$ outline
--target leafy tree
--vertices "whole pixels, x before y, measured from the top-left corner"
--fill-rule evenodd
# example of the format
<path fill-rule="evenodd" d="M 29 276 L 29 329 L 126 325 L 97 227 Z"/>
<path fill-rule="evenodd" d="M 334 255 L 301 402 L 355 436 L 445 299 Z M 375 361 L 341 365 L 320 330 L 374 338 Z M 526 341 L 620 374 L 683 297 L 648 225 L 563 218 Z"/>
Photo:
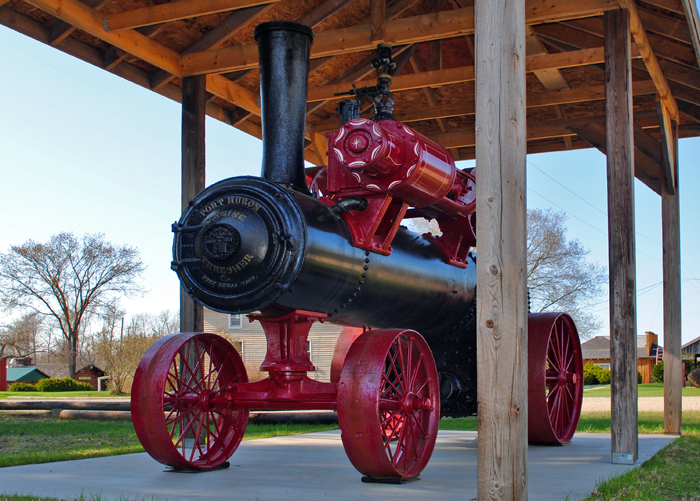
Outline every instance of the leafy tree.
<path fill-rule="evenodd" d="M 562 212 L 555 212 L 550 210 L 530 209 L 527 215 L 527 245 L 528 285 L 531 303 L 531 312 L 562 311 L 568 313 L 574 319 L 581 337 L 585 339 L 590 337 L 600 328 L 601 323 L 590 311 L 590 305 L 595 302 L 602 292 L 602 286 L 607 280 L 606 268 L 586 261 L 586 257 L 590 252 L 577 240 L 566 241 L 566 215 Z"/>
<path fill-rule="evenodd" d="M 38 243 L 31 240 L 19 246 L 12 246 L 7 253 L 0 254 L 0 300 L 6 309 L 24 308 L 53 319 L 58 326 L 68 347 L 70 378 L 75 376 L 79 342 L 86 325 L 92 315 L 101 313 L 115 304 L 120 296 L 130 296 L 141 292 L 141 287 L 135 282 L 144 269 L 138 250 L 128 246 L 114 246 L 105 240 L 102 234 L 87 234 L 79 239 L 71 233 L 61 233 L 51 237 L 47 243 Z"/>

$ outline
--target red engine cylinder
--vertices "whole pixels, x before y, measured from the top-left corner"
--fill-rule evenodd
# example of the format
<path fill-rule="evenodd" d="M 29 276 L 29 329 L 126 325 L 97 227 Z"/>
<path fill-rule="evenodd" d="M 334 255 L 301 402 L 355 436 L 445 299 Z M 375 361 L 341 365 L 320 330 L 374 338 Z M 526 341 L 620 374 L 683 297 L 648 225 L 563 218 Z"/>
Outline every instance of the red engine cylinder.
<path fill-rule="evenodd" d="M 475 208 L 475 179 L 473 170 L 458 170 L 450 153 L 443 147 L 399 122 L 391 120 L 373 121 L 361 118 L 348 121 L 337 132 L 329 134 L 329 159 L 326 190 L 331 196 L 328 201 L 333 204 L 347 197 L 361 197 L 367 201 L 366 210 L 351 210 L 343 215 L 348 224 L 356 246 L 384 254 L 391 253 L 390 244 L 403 218 L 421 216 L 437 220 L 443 233 L 441 237 L 432 237 L 444 252 L 448 262 L 464 268 L 469 247 L 475 244 L 475 230 L 473 215 Z M 414 208 L 408 213 L 409 206 Z"/>
<path fill-rule="evenodd" d="M 339 168 L 345 169 L 352 175 L 357 185 L 370 191 L 381 192 L 390 192 L 412 206 L 420 208 L 437 204 L 446 197 L 453 187 L 458 172 L 451 156 L 444 148 L 399 122 L 388 120 L 377 122 L 365 119 L 355 119 L 344 124 L 336 134 L 329 136 L 329 171 Z M 341 186 L 335 187 L 328 186 L 331 191 L 341 190 Z"/>

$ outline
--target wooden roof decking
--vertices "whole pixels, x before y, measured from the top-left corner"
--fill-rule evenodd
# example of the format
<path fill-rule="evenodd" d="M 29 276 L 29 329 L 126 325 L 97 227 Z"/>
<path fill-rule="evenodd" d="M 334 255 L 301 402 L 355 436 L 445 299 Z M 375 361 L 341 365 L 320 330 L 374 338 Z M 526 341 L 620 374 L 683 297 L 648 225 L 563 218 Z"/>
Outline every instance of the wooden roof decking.
<path fill-rule="evenodd" d="M 168 2 L 145 0 L 0 0 L 0 23 L 175 100 L 180 101 L 182 77 L 207 73 L 208 115 L 261 138 L 257 52 L 252 36 L 255 24 L 274 19 L 298 20 L 315 28 L 310 75 L 307 159 L 320 166 L 326 162 L 325 134 L 338 126 L 335 93 L 375 83 L 375 74 L 370 65 L 378 41 L 392 44 L 398 68 L 392 83 L 397 117 L 451 150 L 456 159 L 474 159 L 474 12 L 472 0 L 387 0 L 321 0 L 183 0 Z M 636 175 L 658 193 L 663 175 L 657 95 L 663 104 L 666 120 L 677 118 L 680 137 L 700 136 L 700 25 L 695 0 L 526 0 L 527 38 L 528 153 L 595 147 L 604 150 L 604 89 L 603 11 L 621 8 L 629 9 L 632 27 L 636 164 Z"/>

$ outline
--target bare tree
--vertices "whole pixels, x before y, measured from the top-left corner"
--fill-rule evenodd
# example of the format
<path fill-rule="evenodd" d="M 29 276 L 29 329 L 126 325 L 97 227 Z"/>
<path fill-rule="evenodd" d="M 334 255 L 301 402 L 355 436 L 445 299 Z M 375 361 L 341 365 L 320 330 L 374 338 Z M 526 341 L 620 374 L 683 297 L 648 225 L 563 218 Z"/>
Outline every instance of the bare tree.
<path fill-rule="evenodd" d="M 140 293 L 141 289 L 136 280 L 144 269 L 138 250 L 128 246 L 117 247 L 106 241 L 101 234 L 87 234 L 78 239 L 71 233 L 59 233 L 44 244 L 30 240 L 20 246 L 12 246 L 9 252 L 0 254 L 0 300 L 6 309 L 25 308 L 54 319 L 61 331 L 69 351 L 69 372 L 71 377 L 75 376 L 78 349 L 80 338 L 91 315 L 102 313 L 121 296 L 129 296 Z"/>
<path fill-rule="evenodd" d="M 590 305 L 598 299 L 602 292 L 602 286 L 607 280 L 607 268 L 585 261 L 589 251 L 577 240 L 566 241 L 566 215 L 562 212 L 555 212 L 550 210 L 530 209 L 527 215 L 527 249 L 528 283 L 532 312 L 553 311 L 563 311 L 572 316 L 583 339 L 590 337 L 600 328 L 601 323 L 590 311 Z"/>
<path fill-rule="evenodd" d="M 11 356 L 22 357 L 32 355 L 36 360 L 36 353 L 41 350 L 40 341 L 40 336 L 43 325 L 43 317 L 35 312 L 30 312 L 25 314 L 0 331 L 0 358 L 5 358 Z"/>
<path fill-rule="evenodd" d="M 589 306 L 597 300 L 602 292 L 602 286 L 607 280 L 606 268 L 585 261 L 589 252 L 578 240 L 566 241 L 566 214 L 549 210 L 530 209 L 527 214 L 527 253 L 528 275 L 527 279 L 531 303 L 531 312 L 562 311 L 572 316 L 583 339 L 590 337 L 600 328 L 601 324 L 597 317 L 589 312 Z M 414 232 L 440 234 L 436 222 L 418 218 L 407 221 L 407 226 Z"/>
<path fill-rule="evenodd" d="M 150 345 L 162 336 L 178 331 L 179 317 L 166 310 L 157 315 L 153 315 L 144 313 L 133 316 L 128 324 L 124 326 L 124 312 L 117 309 L 110 309 L 103 318 L 103 326 L 101 331 L 94 336 L 95 355 L 107 374 L 111 376 L 112 392 L 120 395 L 129 387 L 141 358 Z"/>

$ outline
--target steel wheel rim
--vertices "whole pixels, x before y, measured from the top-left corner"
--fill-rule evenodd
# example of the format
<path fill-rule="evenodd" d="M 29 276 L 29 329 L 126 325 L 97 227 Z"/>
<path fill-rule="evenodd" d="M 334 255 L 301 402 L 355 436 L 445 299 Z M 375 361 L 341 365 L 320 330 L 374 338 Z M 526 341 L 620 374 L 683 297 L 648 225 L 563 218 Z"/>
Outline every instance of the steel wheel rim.
<path fill-rule="evenodd" d="M 423 338 L 413 331 L 376 331 L 364 334 L 357 340 L 362 342 L 351 348 L 341 378 L 341 388 L 339 392 L 339 421 L 345 448 L 352 463 L 361 473 L 373 477 L 415 477 L 425 468 L 433 451 L 439 422 L 439 392 L 437 373 L 431 352 Z M 351 370 L 356 367 L 359 359 L 373 365 L 369 374 Z M 374 398 L 368 398 L 368 392 L 374 393 Z M 347 392 L 343 385 L 352 387 Z"/>
<path fill-rule="evenodd" d="M 248 420 L 249 411 L 217 406 L 234 383 L 248 381 L 245 369 L 238 353 L 226 340 L 211 334 L 178 334 L 152 348 L 155 352 L 144 356 L 135 377 L 132 407 L 137 402 L 134 418 L 134 425 L 138 436 L 145 449 L 158 461 L 174 467 L 208 469 L 218 467 L 231 456 L 242 440 Z"/>
<path fill-rule="evenodd" d="M 575 432 L 578 423 L 581 407 L 583 379 L 580 344 L 574 327 L 568 316 L 560 315 L 553 324 L 547 344 L 545 379 L 547 410 L 553 433 L 560 442 L 565 443 L 569 442 Z"/>

